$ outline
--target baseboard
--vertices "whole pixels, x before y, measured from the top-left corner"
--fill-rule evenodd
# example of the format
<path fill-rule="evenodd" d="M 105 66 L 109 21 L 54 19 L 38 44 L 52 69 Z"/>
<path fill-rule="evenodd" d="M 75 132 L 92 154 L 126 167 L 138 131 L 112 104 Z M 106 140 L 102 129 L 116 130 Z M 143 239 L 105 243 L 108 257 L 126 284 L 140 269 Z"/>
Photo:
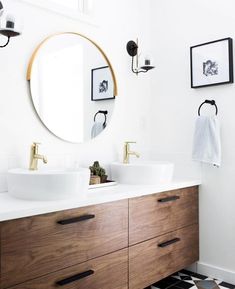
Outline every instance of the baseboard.
<path fill-rule="evenodd" d="M 199 273 L 210 277 L 213 278 L 219 279 L 232 284 L 235 284 L 235 272 L 233 271 L 225 270 L 225 269 L 213 266 L 212 265 L 201 262 L 198 262 L 191 265 L 191 266 L 187 268 L 188 270 Z"/>
<path fill-rule="evenodd" d="M 196 272 L 197 274 L 197 263 L 193 263 L 193 264 L 189 266 L 186 268 L 184 268 L 192 272 Z"/>

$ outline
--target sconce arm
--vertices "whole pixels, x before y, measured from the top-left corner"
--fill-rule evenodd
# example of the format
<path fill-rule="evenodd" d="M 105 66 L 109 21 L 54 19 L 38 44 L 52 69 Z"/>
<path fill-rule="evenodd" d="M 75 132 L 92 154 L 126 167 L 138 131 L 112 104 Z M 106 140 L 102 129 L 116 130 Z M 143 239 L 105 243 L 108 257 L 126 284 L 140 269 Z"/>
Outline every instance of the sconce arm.
<path fill-rule="evenodd" d="M 139 70 L 138 73 L 146 73 L 148 71 L 146 70 Z"/>
<path fill-rule="evenodd" d="M 132 72 L 138 75 L 140 73 L 146 73 L 147 71 L 148 70 L 143 70 L 136 68 L 134 68 L 134 56 L 132 56 L 132 65 L 131 69 L 132 67 Z"/>
<path fill-rule="evenodd" d="M 132 64 L 131 68 L 133 73 L 138 74 L 138 70 L 135 68 L 134 67 L 134 56 L 132 56 Z"/>

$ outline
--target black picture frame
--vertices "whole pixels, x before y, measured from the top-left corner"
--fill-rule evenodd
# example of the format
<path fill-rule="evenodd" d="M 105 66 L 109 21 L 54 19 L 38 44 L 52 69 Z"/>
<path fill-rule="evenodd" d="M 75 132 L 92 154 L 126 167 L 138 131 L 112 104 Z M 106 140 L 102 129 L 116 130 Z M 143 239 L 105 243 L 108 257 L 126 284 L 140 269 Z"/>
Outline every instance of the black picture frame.
<path fill-rule="evenodd" d="M 190 59 L 191 81 L 191 88 L 197 88 L 213 86 L 234 83 L 233 62 L 233 39 L 229 37 L 201 44 L 190 47 Z M 216 49 L 218 50 L 218 59 L 215 59 Z M 210 48 L 211 50 L 211 57 L 210 54 Z"/>
<path fill-rule="evenodd" d="M 114 87 L 113 78 L 109 66 L 101 66 L 103 67 L 98 67 L 91 70 L 91 100 L 94 101 L 102 101 L 106 100 L 115 99 L 114 92 Z"/>

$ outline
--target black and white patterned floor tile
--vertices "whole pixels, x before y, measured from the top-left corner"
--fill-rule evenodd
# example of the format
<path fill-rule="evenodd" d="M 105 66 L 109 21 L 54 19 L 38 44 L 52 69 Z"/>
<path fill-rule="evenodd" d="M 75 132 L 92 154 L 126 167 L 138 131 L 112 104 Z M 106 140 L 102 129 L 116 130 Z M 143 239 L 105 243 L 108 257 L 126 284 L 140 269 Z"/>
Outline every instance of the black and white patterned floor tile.
<path fill-rule="evenodd" d="M 210 278 L 206 276 L 199 274 L 187 270 L 183 270 L 181 271 L 176 273 L 156 283 L 149 287 L 145 288 L 146 289 L 235 289 L 235 285 L 228 283 L 224 282 L 221 280 Z"/>

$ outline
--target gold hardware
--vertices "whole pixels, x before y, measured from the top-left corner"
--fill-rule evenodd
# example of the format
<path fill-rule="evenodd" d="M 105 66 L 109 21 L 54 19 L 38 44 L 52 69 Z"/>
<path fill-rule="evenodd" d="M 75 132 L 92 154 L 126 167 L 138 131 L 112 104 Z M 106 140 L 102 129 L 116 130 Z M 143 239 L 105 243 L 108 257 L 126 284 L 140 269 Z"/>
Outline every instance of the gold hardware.
<path fill-rule="evenodd" d="M 75 32 L 64 32 L 60 33 L 56 33 L 47 37 L 37 46 L 32 55 L 28 66 L 27 75 L 27 79 L 29 82 L 31 78 L 32 68 L 34 62 L 37 54 L 42 46 L 49 40 L 53 37 L 59 35 L 68 34 L 77 35 L 82 37 L 89 41 L 94 45 L 96 46 L 99 51 L 100 51 L 107 63 L 110 69 L 114 85 L 114 96 L 117 96 L 118 94 L 117 83 L 115 73 L 110 61 L 105 53 L 101 47 L 95 42 L 89 38 L 82 34 Z"/>
<path fill-rule="evenodd" d="M 38 168 L 38 160 L 41 159 L 45 164 L 47 163 L 47 159 L 46 156 L 42 155 L 39 155 L 38 152 L 38 148 L 40 144 L 40 143 L 35 142 L 31 145 L 30 154 L 30 159 L 29 170 L 37 170 Z"/>
<path fill-rule="evenodd" d="M 126 143 L 125 141 L 124 148 L 124 153 L 123 162 L 124 164 L 128 164 L 129 162 L 129 156 L 132 155 L 136 156 L 138 159 L 140 156 L 137 152 L 131 151 L 130 150 L 130 144 L 135 143 L 137 143 L 132 141 L 127 141 Z"/>

